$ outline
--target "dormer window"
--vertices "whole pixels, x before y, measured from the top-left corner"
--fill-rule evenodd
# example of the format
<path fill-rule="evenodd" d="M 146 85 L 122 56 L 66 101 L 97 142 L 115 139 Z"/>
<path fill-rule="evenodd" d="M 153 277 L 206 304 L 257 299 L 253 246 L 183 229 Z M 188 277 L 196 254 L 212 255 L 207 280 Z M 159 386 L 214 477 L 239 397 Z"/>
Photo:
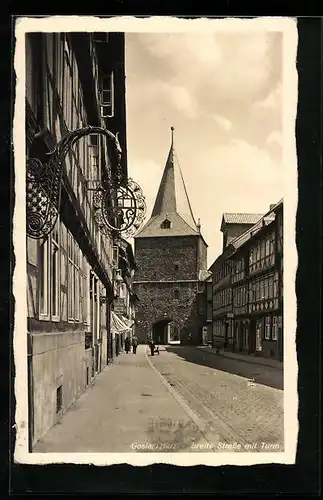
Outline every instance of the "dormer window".
<path fill-rule="evenodd" d="M 171 227 L 171 221 L 166 217 L 163 222 L 162 222 L 160 227 L 163 229 L 170 229 Z"/>

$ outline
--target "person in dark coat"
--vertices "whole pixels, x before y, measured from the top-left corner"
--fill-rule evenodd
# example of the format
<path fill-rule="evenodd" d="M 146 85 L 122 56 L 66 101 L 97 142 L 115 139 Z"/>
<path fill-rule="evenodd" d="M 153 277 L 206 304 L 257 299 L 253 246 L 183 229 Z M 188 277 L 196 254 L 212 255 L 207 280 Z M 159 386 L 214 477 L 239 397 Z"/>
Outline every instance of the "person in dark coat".
<path fill-rule="evenodd" d="M 130 352 L 131 347 L 131 343 L 129 337 L 126 337 L 125 342 L 125 351 L 128 355 L 129 350 Z"/>
<path fill-rule="evenodd" d="M 138 340 L 136 336 L 133 336 L 132 339 L 133 354 L 136 354 L 136 352 L 138 344 Z"/>
<path fill-rule="evenodd" d="M 154 356 L 155 346 L 155 344 L 152 338 L 150 338 L 148 344 L 151 352 L 151 356 Z"/>

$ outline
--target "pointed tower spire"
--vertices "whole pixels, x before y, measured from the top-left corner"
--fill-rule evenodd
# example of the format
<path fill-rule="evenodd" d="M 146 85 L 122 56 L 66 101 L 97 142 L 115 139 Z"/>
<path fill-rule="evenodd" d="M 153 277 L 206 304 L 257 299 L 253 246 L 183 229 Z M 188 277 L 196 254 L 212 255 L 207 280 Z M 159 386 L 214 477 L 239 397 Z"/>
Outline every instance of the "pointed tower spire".
<path fill-rule="evenodd" d="M 177 232 L 190 234 L 194 234 L 198 233 L 198 228 L 194 218 L 187 192 L 183 177 L 177 158 L 174 147 L 174 127 L 171 125 L 171 143 L 169 152 L 156 198 L 150 219 L 142 230 L 138 235 L 144 236 L 147 231 L 151 234 L 154 232 L 159 234 L 160 222 L 166 218 L 166 214 L 171 223 L 171 227 L 175 232 L 175 226 Z"/>

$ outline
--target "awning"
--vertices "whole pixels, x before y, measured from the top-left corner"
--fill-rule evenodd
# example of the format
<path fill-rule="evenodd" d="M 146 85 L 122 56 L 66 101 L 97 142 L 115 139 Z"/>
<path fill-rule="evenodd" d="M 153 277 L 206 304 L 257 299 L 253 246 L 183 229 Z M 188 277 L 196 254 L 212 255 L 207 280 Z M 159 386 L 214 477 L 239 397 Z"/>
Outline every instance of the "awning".
<path fill-rule="evenodd" d="M 132 330 L 131 329 L 131 328 L 125 321 L 126 318 L 122 318 L 112 311 L 111 312 L 111 332 L 114 333 L 120 333 L 128 331 Z"/>
<path fill-rule="evenodd" d="M 134 324 L 134 320 L 126 318 L 127 317 L 121 316 L 122 321 L 131 329 Z"/>

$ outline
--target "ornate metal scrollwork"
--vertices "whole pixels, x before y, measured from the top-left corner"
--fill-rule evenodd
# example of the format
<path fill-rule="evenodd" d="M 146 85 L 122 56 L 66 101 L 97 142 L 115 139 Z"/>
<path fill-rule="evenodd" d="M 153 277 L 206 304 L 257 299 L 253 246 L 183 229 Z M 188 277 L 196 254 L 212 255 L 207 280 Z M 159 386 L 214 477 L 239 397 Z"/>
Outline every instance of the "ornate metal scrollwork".
<path fill-rule="evenodd" d="M 39 239 L 47 236 L 54 227 L 59 213 L 61 192 L 61 185 L 65 156 L 77 141 L 90 134 L 101 134 L 108 138 L 109 153 L 113 162 L 112 176 L 109 182 L 101 186 L 96 192 L 94 198 L 95 217 L 101 232 L 106 233 L 112 230 L 124 233 L 124 235 L 132 234 L 138 230 L 144 218 L 146 207 L 141 188 L 133 181 L 125 177 L 120 163 L 122 151 L 117 137 L 109 131 L 100 127 L 89 126 L 69 133 L 57 144 L 55 149 L 49 155 L 49 161 L 43 164 L 39 159 L 32 158 L 27 161 L 26 190 L 27 218 L 27 233 L 30 237 Z"/>
<path fill-rule="evenodd" d="M 122 183 L 115 185 L 111 184 L 108 188 L 104 189 L 100 186 L 94 194 L 95 219 L 101 231 L 106 234 L 112 231 L 116 231 L 122 233 L 124 237 L 131 237 L 138 231 L 144 219 L 146 211 L 146 203 L 140 186 L 131 179 L 125 179 Z"/>

